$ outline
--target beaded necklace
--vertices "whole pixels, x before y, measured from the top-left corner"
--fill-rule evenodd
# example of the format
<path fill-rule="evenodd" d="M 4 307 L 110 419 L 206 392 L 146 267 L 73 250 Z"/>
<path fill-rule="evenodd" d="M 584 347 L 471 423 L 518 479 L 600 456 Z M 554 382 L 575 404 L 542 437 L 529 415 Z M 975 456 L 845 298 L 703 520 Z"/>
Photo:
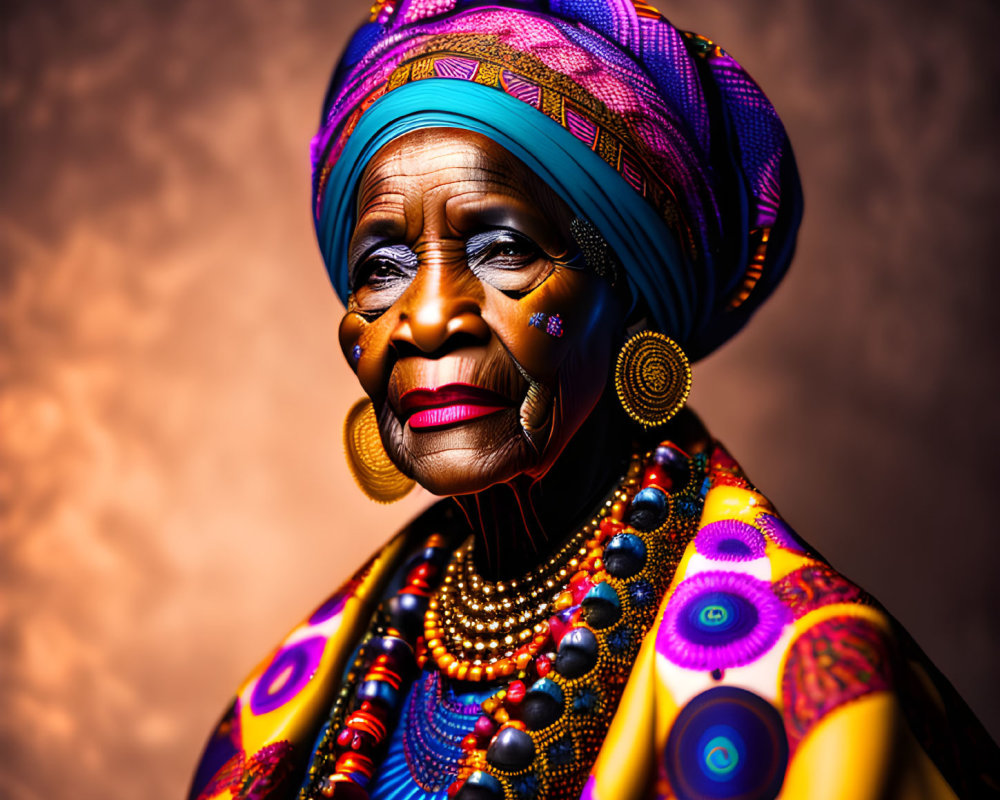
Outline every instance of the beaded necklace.
<path fill-rule="evenodd" d="M 596 516 L 587 523 L 549 559 L 519 579 L 491 582 L 484 580 L 474 570 L 472 539 L 457 549 L 447 568 L 444 578 L 424 617 L 424 638 L 427 648 L 441 672 L 451 678 L 476 682 L 496 680 L 523 669 L 537 654 L 549 636 L 549 619 L 556 598 L 563 592 L 570 577 L 577 573 L 589 551 L 585 544 L 598 530 L 602 520 L 615 509 L 621 510 L 628 496 L 624 488 L 616 488 L 600 507 Z M 632 466 L 621 482 L 625 487 L 637 477 L 640 467 L 637 459 L 633 459 Z"/>
<path fill-rule="evenodd" d="M 454 595 L 438 588 L 450 573 L 455 590 L 468 553 L 460 550 L 448 565 L 442 536 L 431 536 L 421 553 L 406 565 L 403 588 L 380 608 L 369 634 L 365 638 L 317 744 L 299 800 L 339 799 L 364 800 L 413 676 L 430 658 L 442 675 L 456 677 L 464 665 L 466 681 L 475 673 L 480 680 L 508 678 L 482 705 L 482 713 L 459 743 L 463 752 L 447 795 L 456 799 L 492 797 L 559 798 L 578 797 L 610 723 L 642 641 L 696 524 L 704 497 L 705 457 L 691 458 L 667 442 L 641 460 L 635 458 L 617 496 L 606 501 L 607 513 L 594 519 L 573 557 L 551 572 L 552 559 L 535 573 L 550 575 L 565 571 L 569 584 L 543 578 L 537 598 L 563 587 L 548 604 L 549 619 L 531 623 L 531 641 L 505 653 L 468 658 L 452 656 L 443 640 L 428 650 L 427 630 L 435 632 Z M 427 606 L 434 591 L 437 610 Z M 418 615 L 426 612 L 421 636 Z"/>
<path fill-rule="evenodd" d="M 440 672 L 432 671 L 414 686 L 403 733 L 403 746 L 409 771 L 424 791 L 439 791 L 446 788 L 450 782 L 441 777 L 448 772 L 441 769 L 441 765 L 457 765 L 462 754 L 461 741 L 481 714 L 480 703 L 462 703 L 449 696 L 450 692 L 442 690 Z"/>
<path fill-rule="evenodd" d="M 492 694 L 490 687 L 478 686 L 479 692 L 456 695 L 455 690 L 437 669 L 432 668 L 416 679 L 404 705 L 398 726 L 390 741 L 387 753 L 369 788 L 373 800 L 386 800 L 413 795 L 418 788 L 425 800 L 446 800 L 446 791 L 455 779 L 459 763 L 464 753 L 461 743 L 481 714 L 481 702 Z"/>

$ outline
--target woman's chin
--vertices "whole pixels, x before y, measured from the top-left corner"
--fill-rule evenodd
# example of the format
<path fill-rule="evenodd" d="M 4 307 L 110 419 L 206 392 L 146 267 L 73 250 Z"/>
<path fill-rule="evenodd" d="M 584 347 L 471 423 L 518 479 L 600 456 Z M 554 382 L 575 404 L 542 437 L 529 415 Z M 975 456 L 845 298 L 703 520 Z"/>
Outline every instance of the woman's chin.
<path fill-rule="evenodd" d="M 404 467 L 404 471 L 432 494 L 443 496 L 475 493 L 511 479 L 532 467 L 537 458 L 520 428 L 516 409 L 505 409 L 488 415 L 448 425 L 420 427 L 404 424 L 400 444 L 401 452 L 390 454 L 394 461 Z"/>

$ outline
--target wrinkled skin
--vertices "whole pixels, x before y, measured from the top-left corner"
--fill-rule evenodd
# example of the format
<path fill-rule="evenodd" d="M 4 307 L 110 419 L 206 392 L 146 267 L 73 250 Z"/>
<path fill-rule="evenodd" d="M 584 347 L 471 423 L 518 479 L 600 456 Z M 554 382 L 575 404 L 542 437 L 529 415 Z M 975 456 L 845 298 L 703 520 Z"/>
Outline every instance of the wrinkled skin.
<path fill-rule="evenodd" d="M 477 493 L 501 483 L 535 482 L 547 473 L 602 397 L 624 324 L 622 305 L 607 282 L 585 268 L 570 235 L 571 210 L 549 187 L 499 145 L 475 133 L 450 129 L 412 131 L 383 147 L 366 168 L 358 192 L 357 219 L 348 254 L 353 293 L 340 327 L 340 345 L 374 404 L 385 449 L 400 469 L 436 495 Z M 428 406 L 444 395 L 408 393 L 457 383 L 481 388 L 496 410 L 444 424 L 418 425 L 412 398 Z M 558 338 L 528 324 L 534 312 L 561 316 L 564 334 Z"/>

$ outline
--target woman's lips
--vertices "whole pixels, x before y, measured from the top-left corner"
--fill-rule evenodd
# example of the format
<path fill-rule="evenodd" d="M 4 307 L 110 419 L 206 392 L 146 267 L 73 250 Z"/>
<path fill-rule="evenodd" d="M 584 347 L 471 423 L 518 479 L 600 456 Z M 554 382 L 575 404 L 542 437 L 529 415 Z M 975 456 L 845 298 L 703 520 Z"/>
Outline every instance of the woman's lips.
<path fill-rule="evenodd" d="M 448 426 L 494 413 L 513 406 L 509 399 L 489 390 L 469 384 L 453 383 L 432 389 L 428 388 L 419 388 L 411 390 L 402 395 L 399 402 L 401 415 L 408 420 L 411 429 L 421 429 Z"/>

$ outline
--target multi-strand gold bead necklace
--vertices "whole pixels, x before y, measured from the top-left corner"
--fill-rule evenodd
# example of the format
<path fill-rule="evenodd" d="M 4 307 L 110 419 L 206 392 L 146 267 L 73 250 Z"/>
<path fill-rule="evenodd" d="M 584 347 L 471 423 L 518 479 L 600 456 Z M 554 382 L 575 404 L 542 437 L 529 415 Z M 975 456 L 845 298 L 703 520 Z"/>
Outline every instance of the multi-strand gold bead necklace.
<path fill-rule="evenodd" d="M 492 680 L 510 675 L 523 668 L 537 653 L 549 635 L 548 618 L 552 615 L 556 600 L 573 577 L 579 572 L 588 553 L 586 543 L 597 531 L 602 519 L 626 502 L 640 471 L 641 461 L 635 456 L 626 475 L 592 518 L 549 559 L 519 579 L 491 582 L 476 574 L 471 539 L 456 550 L 437 593 L 431 598 L 424 622 L 426 648 L 441 671 L 449 677 L 469 681 Z"/>

